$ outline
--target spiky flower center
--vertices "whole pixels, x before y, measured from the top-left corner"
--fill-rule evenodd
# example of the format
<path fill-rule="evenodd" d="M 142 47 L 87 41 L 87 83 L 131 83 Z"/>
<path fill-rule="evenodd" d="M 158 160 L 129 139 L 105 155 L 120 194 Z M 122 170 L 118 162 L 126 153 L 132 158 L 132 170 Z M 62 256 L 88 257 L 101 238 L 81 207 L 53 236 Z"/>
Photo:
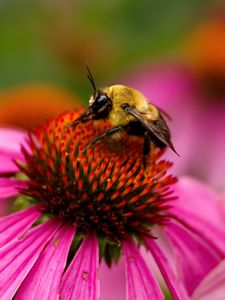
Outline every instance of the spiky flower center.
<path fill-rule="evenodd" d="M 172 195 L 171 184 L 175 182 L 175 178 L 166 174 L 171 164 L 163 160 L 159 161 L 161 153 L 154 151 L 148 159 L 147 169 L 143 169 L 142 158 L 143 139 L 139 137 L 132 137 L 125 135 L 118 141 L 107 139 L 87 149 L 86 153 L 82 153 L 83 147 L 111 126 L 107 121 L 95 121 L 78 125 L 76 129 L 65 127 L 79 116 L 76 111 L 59 116 L 56 120 L 52 120 L 37 130 L 34 137 L 29 138 L 30 152 L 23 148 L 23 152 L 26 159 L 26 164 L 19 167 L 28 176 L 29 187 L 23 193 L 43 203 L 46 213 L 56 215 L 76 225 L 78 233 L 85 234 L 94 231 L 100 236 L 119 241 L 133 234 L 141 238 L 142 235 L 150 234 L 151 225 L 164 223 L 167 218 L 167 211 Z"/>

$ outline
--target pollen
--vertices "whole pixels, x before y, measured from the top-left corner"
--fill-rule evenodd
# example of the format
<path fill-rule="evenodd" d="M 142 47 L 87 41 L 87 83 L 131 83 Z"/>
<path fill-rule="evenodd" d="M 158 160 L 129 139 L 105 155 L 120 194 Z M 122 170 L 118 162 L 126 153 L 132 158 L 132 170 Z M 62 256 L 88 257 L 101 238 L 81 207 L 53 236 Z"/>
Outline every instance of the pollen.
<path fill-rule="evenodd" d="M 173 176 L 167 174 L 167 170 L 171 167 L 171 163 L 161 159 L 163 152 L 155 149 L 147 159 L 147 166 L 144 170 L 142 155 L 143 139 L 139 137 L 132 137 L 125 134 L 121 138 L 120 143 L 114 144 L 113 139 L 108 138 L 89 148 L 85 152 L 81 152 L 88 143 L 111 127 L 107 120 L 95 121 L 80 124 L 75 128 L 67 128 L 70 123 L 79 116 L 79 112 L 71 112 L 60 115 L 57 119 L 50 120 L 44 125 L 36 130 L 34 135 L 30 135 L 28 142 L 30 149 L 22 148 L 26 163 L 19 167 L 28 176 L 28 187 L 21 192 L 34 200 L 42 203 L 46 214 L 56 216 L 75 225 L 79 234 L 84 235 L 94 232 L 100 237 L 105 237 L 111 240 L 121 241 L 129 236 L 134 235 L 141 239 L 143 235 L 151 235 L 151 227 L 156 224 L 164 224 L 168 219 L 167 211 L 175 197 L 171 185 L 177 181 Z"/>

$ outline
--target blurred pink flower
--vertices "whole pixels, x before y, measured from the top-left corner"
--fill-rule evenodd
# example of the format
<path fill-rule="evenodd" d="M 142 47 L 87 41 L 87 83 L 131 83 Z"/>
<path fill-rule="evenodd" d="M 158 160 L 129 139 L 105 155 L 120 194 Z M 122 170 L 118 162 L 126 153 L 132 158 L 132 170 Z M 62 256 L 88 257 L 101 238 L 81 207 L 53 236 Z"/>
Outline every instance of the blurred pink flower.
<path fill-rule="evenodd" d="M 142 161 L 138 154 L 142 145 L 140 139 L 133 141 L 133 148 L 129 144 L 130 140 L 125 141 L 120 151 L 115 153 L 103 143 L 95 146 L 94 151 L 89 149 L 82 155 L 78 153 L 86 143 L 108 125 L 104 122 L 96 128 L 92 123 L 79 125 L 75 134 L 74 129 L 65 130 L 65 125 L 78 116 L 77 112 L 62 115 L 37 130 L 34 138 L 18 130 L 2 128 L 0 132 L 1 161 L 6 162 L 0 165 L 0 200 L 19 195 L 34 205 L 0 218 L 0 298 L 5 300 L 14 298 L 21 299 L 98 299 L 101 291 L 101 299 L 121 299 L 137 300 L 164 299 L 164 295 L 151 271 L 150 260 L 139 251 L 137 241 L 145 246 L 148 251 L 148 255 L 152 255 L 174 299 L 183 300 L 188 299 L 205 276 L 225 258 L 225 246 L 224 221 L 218 206 L 217 195 L 203 185 L 189 178 L 183 178 L 173 187 L 179 199 L 174 198 L 172 186 L 176 179 L 166 173 L 171 164 L 161 159 L 161 153 L 154 153 L 145 172 L 142 167 Z M 116 258 L 115 248 L 123 250 L 118 266 L 108 267 L 110 261 Z M 103 260 L 99 263 L 99 255 L 109 261 L 107 266 Z M 115 279 L 109 285 L 108 276 Z M 14 158 L 18 162 L 12 167 Z M 173 258 L 170 262 L 168 252 Z"/>
<path fill-rule="evenodd" d="M 225 141 L 224 137 L 225 123 L 225 103 L 220 101 L 215 101 L 207 102 L 204 98 L 204 94 L 199 81 L 191 71 L 182 64 L 174 63 L 169 64 L 165 62 L 165 64 L 152 66 L 151 68 L 145 67 L 143 69 L 135 70 L 134 74 L 128 76 L 124 83 L 129 85 L 139 90 L 145 95 L 147 99 L 167 112 L 172 118 L 171 122 L 168 121 L 172 134 L 172 139 L 176 149 L 181 157 L 177 157 L 170 151 L 167 152 L 166 157 L 175 163 L 173 170 L 176 175 L 186 174 L 193 175 L 209 183 L 213 184 L 217 189 L 225 189 L 225 176 L 223 176 L 225 168 L 225 161 L 224 157 L 225 149 Z"/>

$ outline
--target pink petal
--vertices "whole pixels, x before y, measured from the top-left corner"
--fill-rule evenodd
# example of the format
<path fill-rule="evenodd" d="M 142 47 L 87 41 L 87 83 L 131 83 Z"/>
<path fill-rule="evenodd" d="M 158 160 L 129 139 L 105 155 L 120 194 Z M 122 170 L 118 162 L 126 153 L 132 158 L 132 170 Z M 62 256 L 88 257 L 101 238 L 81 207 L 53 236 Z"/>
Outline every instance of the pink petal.
<path fill-rule="evenodd" d="M 225 254 L 225 235 L 224 231 L 225 227 L 225 218 L 222 210 L 221 209 L 219 195 L 213 190 L 206 185 L 199 181 L 188 177 L 181 177 L 178 182 L 175 186 L 175 191 L 178 196 L 178 199 L 175 204 L 170 210 L 178 219 L 179 217 L 179 222 L 183 223 L 193 231 L 197 232 L 198 231 L 200 235 L 206 239 L 211 246 L 216 247 Z M 210 239 L 210 235 L 214 237 L 213 239 Z"/>
<path fill-rule="evenodd" d="M 99 299 L 99 280 L 98 275 L 99 263 L 98 244 L 98 240 L 96 236 L 92 235 L 85 238 L 74 258 L 65 273 L 62 279 L 62 285 L 60 299 L 82 300 L 86 299 L 91 300 Z"/>
<path fill-rule="evenodd" d="M 1 160 L 0 168 L 0 172 L 1 174 L 8 173 L 13 173 L 18 171 L 18 167 L 16 165 L 13 161 L 14 160 L 24 161 L 24 157 L 21 151 L 21 145 L 23 145 L 27 150 L 29 153 L 29 147 L 27 144 L 27 139 L 28 135 L 27 132 L 21 130 L 9 128 L 0 128 L 0 162 Z"/>
<path fill-rule="evenodd" d="M 59 229 L 40 255 L 38 259 L 20 287 L 15 299 L 27 299 L 31 300 L 38 299 L 44 300 L 51 299 L 59 299 L 59 288 L 63 271 L 65 267 L 70 246 L 74 236 L 75 232 L 75 227 L 69 225 L 65 225 Z"/>
<path fill-rule="evenodd" d="M 0 177 L 0 199 L 7 198 L 14 196 L 18 194 L 19 194 L 18 189 L 19 188 L 25 188 L 27 185 L 26 181 L 24 181 L 12 178 L 6 178 Z"/>
<path fill-rule="evenodd" d="M 149 268 L 143 258 L 138 251 L 136 246 L 132 240 L 128 240 L 123 243 L 124 252 L 125 256 L 126 264 L 126 274 L 127 280 L 126 284 L 127 298 L 129 300 L 147 300 L 151 299 L 158 300 L 165 299 L 157 283 L 151 273 Z"/>
<path fill-rule="evenodd" d="M 124 262 L 124 257 L 122 254 L 121 256 L 118 263 L 116 264 L 113 263 L 110 267 L 106 264 L 104 260 L 101 261 L 100 268 L 100 284 L 101 282 L 100 290 L 101 300 L 124 300 L 126 291 L 125 288 L 125 284 L 124 284 L 126 280 Z"/>
<path fill-rule="evenodd" d="M 168 261 L 166 257 L 156 243 L 152 238 L 145 238 L 145 243 L 148 248 L 151 252 L 160 270 L 169 289 L 174 300 L 188 300 L 189 298 L 182 284 L 175 276 Z"/>
<path fill-rule="evenodd" d="M 22 144 L 26 141 L 27 136 L 27 132 L 25 131 L 12 128 L 1 127 L 0 130 L 0 150 L 14 153 L 20 153 L 21 145 Z"/>
<path fill-rule="evenodd" d="M 0 151 L 0 163 L 1 161 L 0 168 L 0 174 L 9 173 L 14 173 L 18 171 L 18 168 L 14 162 L 13 159 L 21 161 L 24 161 L 24 159 L 22 155 L 15 153 L 11 152 L 7 152 L 1 153 L 1 149 Z"/>
<path fill-rule="evenodd" d="M 176 212 L 177 208 L 184 210 L 199 217 L 203 220 L 205 220 L 209 223 L 213 224 L 216 226 L 221 228 L 223 231 L 225 227 L 225 219 L 223 214 L 221 211 L 219 203 L 219 195 L 207 185 L 203 183 L 198 180 L 188 177 L 181 177 L 178 182 L 175 186 L 175 192 L 178 197 L 178 201 L 176 201 L 176 204 L 172 210 L 172 211 Z"/>
<path fill-rule="evenodd" d="M 179 275 L 187 290 L 190 295 L 196 287 L 201 281 L 208 272 L 218 264 L 221 259 L 220 253 L 215 252 L 201 237 L 191 233 L 181 226 L 171 222 L 165 229 L 173 245 L 176 256 L 177 267 L 178 269 Z"/>
<path fill-rule="evenodd" d="M 9 202 L 12 202 L 7 200 L 9 199 L 0 199 L 0 217 L 4 216 L 8 210 L 9 207 L 11 207 L 11 203 Z"/>
<path fill-rule="evenodd" d="M 13 240 L 18 240 L 31 226 L 36 220 L 40 217 L 41 213 L 39 210 L 40 209 L 40 205 L 36 205 L 29 208 L 0 218 L 0 247 L 1 247 Z"/>
<path fill-rule="evenodd" d="M 221 254 L 222 257 L 225 257 L 225 234 L 223 228 L 216 226 L 212 223 L 210 219 L 208 221 L 199 217 L 194 213 L 192 213 L 182 209 L 177 208 L 173 211 L 177 211 L 176 212 L 173 216 L 178 222 L 197 234 L 207 242 L 210 247 L 216 251 Z M 209 238 L 213 235 L 213 239 Z"/>
<path fill-rule="evenodd" d="M 14 240 L 0 249 L 0 299 L 9 300 L 13 297 L 16 291 L 24 280 L 43 250 L 45 246 L 52 237 L 61 224 L 60 220 L 54 219 L 40 225 L 36 227 L 31 230 L 26 234 L 19 239 Z"/>
<path fill-rule="evenodd" d="M 225 260 L 224 260 L 214 269 L 206 276 L 194 292 L 194 293 L 191 298 L 193 300 L 224 300 L 225 298 Z"/>

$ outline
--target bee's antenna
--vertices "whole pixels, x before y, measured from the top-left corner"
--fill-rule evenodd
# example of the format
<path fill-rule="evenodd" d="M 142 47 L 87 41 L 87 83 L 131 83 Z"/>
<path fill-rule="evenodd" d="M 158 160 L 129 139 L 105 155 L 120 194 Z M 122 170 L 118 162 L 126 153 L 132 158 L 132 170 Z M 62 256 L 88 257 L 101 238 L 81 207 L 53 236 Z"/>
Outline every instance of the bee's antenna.
<path fill-rule="evenodd" d="M 89 68 L 88 64 L 86 62 L 87 76 L 94 90 L 94 92 L 97 90 L 95 84 L 94 79 Z"/>

